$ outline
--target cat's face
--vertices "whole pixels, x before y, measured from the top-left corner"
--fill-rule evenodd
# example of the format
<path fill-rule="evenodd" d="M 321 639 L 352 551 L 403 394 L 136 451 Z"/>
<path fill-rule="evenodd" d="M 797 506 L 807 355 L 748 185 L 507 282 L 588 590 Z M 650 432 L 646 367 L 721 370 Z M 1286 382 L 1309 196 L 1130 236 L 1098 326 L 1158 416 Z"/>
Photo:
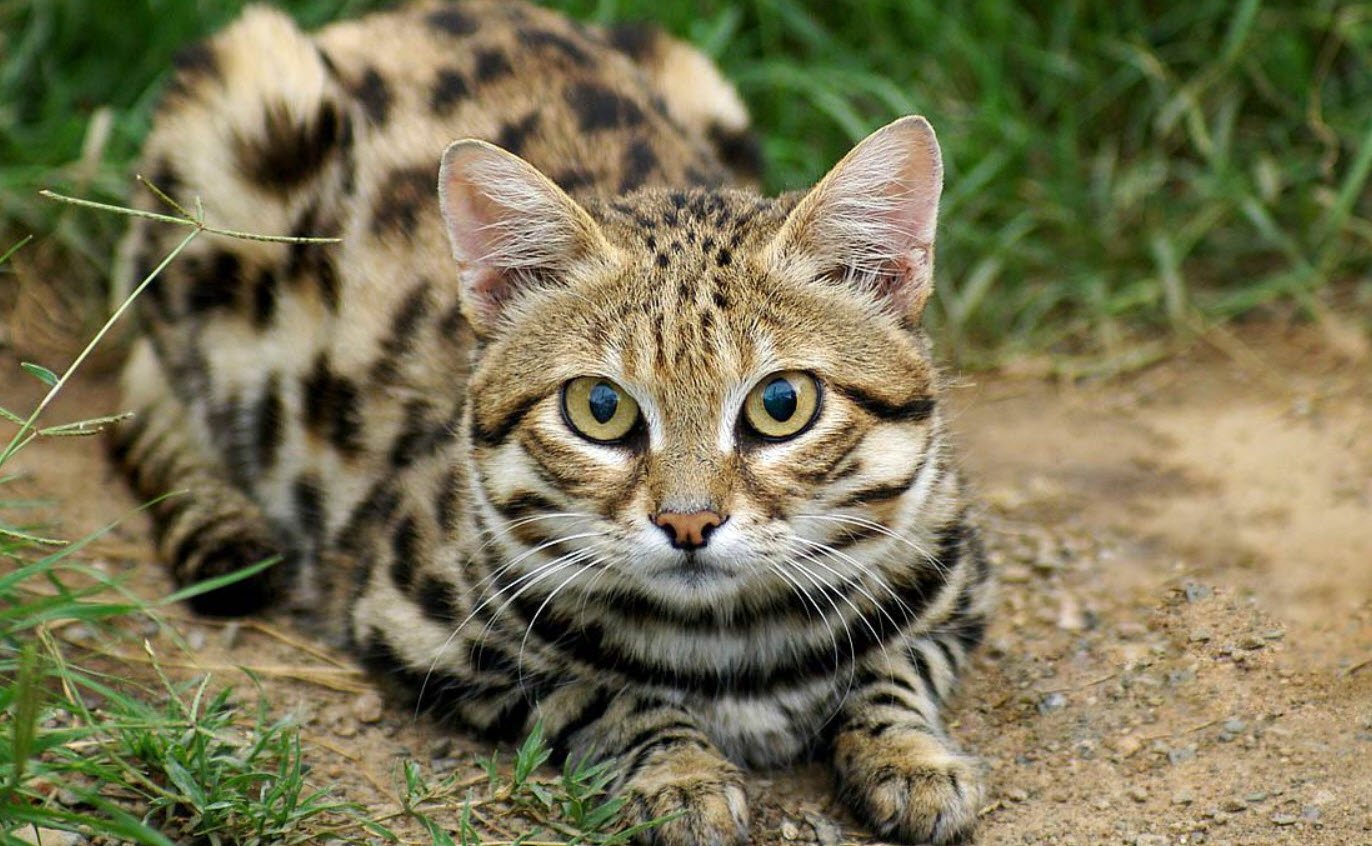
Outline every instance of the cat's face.
<path fill-rule="evenodd" d="M 806 198 L 772 201 L 741 193 L 647 193 L 588 209 L 558 211 L 570 232 L 520 233 L 523 244 L 478 244 L 484 256 L 534 250 L 537 263 L 467 274 L 470 317 L 484 340 L 468 387 L 474 463 L 480 510 L 512 577 L 580 590 L 639 588 L 672 603 L 707 603 L 769 587 L 803 592 L 851 578 L 896 546 L 922 544 L 908 532 L 922 497 L 920 473 L 932 449 L 935 378 L 917 322 L 930 282 L 933 217 L 938 187 L 937 150 L 924 123 L 894 125 L 848 158 Z M 444 211 L 492 213 L 490 193 L 455 200 L 449 186 Z M 514 232 L 504 199 L 484 231 Z M 517 210 L 524 220 L 550 215 L 527 207 Z M 478 156 L 505 156 L 478 146 Z"/>

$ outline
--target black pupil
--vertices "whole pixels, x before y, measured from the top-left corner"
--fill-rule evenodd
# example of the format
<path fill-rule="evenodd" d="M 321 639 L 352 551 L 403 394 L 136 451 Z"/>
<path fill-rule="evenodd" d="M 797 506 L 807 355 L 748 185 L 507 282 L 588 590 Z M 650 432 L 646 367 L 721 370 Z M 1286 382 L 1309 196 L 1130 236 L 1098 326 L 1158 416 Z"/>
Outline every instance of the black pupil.
<path fill-rule="evenodd" d="M 795 414 L 797 407 L 797 394 L 793 385 L 785 379 L 779 378 L 768 384 L 763 391 L 763 405 L 768 414 L 775 420 L 779 422 L 786 422 Z"/>
<path fill-rule="evenodd" d="M 615 415 L 619 402 L 618 393 L 614 388 L 603 382 L 599 382 L 590 390 L 588 404 L 591 414 L 598 423 L 604 424 L 610 421 Z"/>

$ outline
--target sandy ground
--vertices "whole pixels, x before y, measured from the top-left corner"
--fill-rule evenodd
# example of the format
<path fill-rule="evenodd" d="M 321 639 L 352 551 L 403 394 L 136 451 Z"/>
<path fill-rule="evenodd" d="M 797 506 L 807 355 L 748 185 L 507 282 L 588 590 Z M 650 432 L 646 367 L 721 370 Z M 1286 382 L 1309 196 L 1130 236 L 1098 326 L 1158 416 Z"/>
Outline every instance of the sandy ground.
<path fill-rule="evenodd" d="M 985 761 L 988 795 L 979 842 L 989 844 L 1372 844 L 1372 384 L 1367 363 L 1351 363 L 1322 348 L 1312 332 L 1266 329 L 1246 331 L 1219 351 L 1209 344 L 1138 375 L 1110 382 L 1068 385 L 999 376 L 966 376 L 951 396 L 968 469 L 982 491 L 995 559 L 1002 576 L 1002 612 L 951 716 L 956 736 Z M 376 702 L 346 658 L 290 633 L 287 620 L 231 627 L 181 615 L 181 634 L 196 648 L 194 660 L 228 684 L 246 684 L 234 666 L 254 668 L 277 712 L 298 714 L 314 747 L 312 776 L 378 808 L 388 805 L 396 761 L 412 757 L 439 771 L 465 770 L 490 749 Z M 66 502 L 62 530 L 70 538 L 126 514 L 135 504 L 104 463 L 98 442 L 39 443 L 18 461 L 37 490 Z M 824 771 L 815 766 L 793 773 L 758 774 L 751 782 L 757 843 L 867 841 L 862 832 L 832 801 Z M 153 597 L 169 588 L 150 560 L 143 522 L 135 515 L 94 549 L 106 567 L 133 571 L 135 588 Z M 51 412 L 51 422 L 117 410 L 107 375 L 78 382 Z M 0 385 L 7 408 L 26 408 L 37 392 L 7 359 Z"/>

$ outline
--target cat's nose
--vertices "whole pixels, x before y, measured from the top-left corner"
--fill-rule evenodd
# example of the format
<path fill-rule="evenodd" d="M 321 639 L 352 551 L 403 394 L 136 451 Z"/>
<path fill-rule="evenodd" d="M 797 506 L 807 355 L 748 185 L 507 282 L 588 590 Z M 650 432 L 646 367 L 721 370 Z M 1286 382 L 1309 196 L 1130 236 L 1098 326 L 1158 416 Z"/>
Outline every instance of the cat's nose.
<path fill-rule="evenodd" d="M 671 512 L 659 512 L 652 521 L 667 534 L 669 540 L 675 548 L 686 550 L 694 550 L 705 546 L 711 533 L 727 519 L 716 512 L 708 509 L 689 513 Z"/>

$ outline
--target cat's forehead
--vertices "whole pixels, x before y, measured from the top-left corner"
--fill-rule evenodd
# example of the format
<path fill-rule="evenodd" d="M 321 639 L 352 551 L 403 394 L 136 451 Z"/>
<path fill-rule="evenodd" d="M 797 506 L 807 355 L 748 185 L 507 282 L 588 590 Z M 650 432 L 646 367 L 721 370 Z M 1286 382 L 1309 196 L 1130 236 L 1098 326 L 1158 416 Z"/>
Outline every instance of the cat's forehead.
<path fill-rule="evenodd" d="M 696 188 L 687 190 L 647 189 L 607 201 L 590 209 L 608 236 L 626 250 L 631 259 L 650 262 L 663 270 L 687 270 L 697 266 L 729 268 L 739 254 L 755 248 L 777 230 L 795 201 L 795 197 L 769 198 L 746 191 Z"/>

